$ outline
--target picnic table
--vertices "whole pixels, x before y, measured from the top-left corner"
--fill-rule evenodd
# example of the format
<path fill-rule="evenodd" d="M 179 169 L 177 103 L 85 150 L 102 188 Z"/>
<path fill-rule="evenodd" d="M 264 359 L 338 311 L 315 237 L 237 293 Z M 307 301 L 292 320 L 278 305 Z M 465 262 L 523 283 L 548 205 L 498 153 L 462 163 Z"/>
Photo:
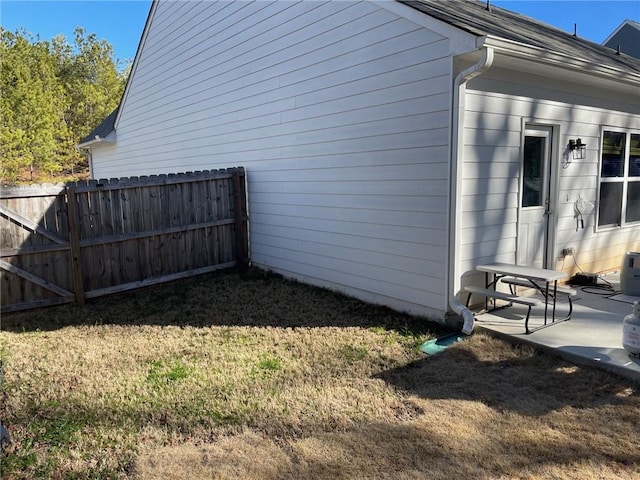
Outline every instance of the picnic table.
<path fill-rule="evenodd" d="M 567 273 L 543 268 L 505 263 L 494 263 L 477 265 L 476 270 L 485 274 L 485 287 L 468 286 L 464 288 L 469 294 L 467 298 L 468 307 L 472 293 L 485 296 L 485 310 L 490 312 L 488 305 L 490 297 L 494 299 L 494 307 L 491 311 L 500 308 L 509 307 L 515 303 L 528 306 L 527 315 L 525 321 L 525 331 L 528 335 L 533 331 L 529 329 L 528 323 L 532 307 L 540 304 L 541 300 L 534 297 L 517 295 L 516 290 L 517 286 L 533 288 L 542 295 L 544 306 L 544 327 L 549 323 L 549 303 L 552 307 L 550 322 L 554 323 L 571 319 L 572 303 L 571 298 L 576 295 L 576 291 L 570 288 L 558 286 L 558 281 L 567 277 Z M 569 300 L 569 312 L 567 316 L 561 319 L 556 319 L 556 302 L 559 294 L 566 295 Z M 509 286 L 510 292 L 497 291 L 497 286 L 500 282 Z M 508 302 L 505 306 L 497 307 L 495 300 L 503 300 Z"/>

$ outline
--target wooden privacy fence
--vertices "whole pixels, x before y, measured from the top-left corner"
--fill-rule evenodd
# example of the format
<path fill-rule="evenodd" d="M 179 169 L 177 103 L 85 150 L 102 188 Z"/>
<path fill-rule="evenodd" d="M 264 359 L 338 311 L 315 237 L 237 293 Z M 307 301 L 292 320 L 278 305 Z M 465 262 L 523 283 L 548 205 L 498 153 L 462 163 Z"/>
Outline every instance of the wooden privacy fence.
<path fill-rule="evenodd" d="M 1 304 L 3 312 L 13 311 L 77 301 L 82 304 L 85 299 L 181 278 L 248 263 L 248 225 L 245 176 L 243 167 L 182 174 L 102 180 L 67 184 L 3 188 L 0 192 L 0 246 Z"/>

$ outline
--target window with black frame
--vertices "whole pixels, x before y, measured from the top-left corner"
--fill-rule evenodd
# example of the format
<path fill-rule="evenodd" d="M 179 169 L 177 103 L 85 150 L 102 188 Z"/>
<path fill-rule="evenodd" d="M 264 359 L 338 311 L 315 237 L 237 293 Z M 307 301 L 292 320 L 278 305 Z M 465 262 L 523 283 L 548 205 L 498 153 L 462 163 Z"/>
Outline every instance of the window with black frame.
<path fill-rule="evenodd" d="M 604 130 L 602 140 L 599 201 L 598 216 L 598 227 L 605 227 L 623 226 L 634 223 L 640 222 L 640 133 L 635 133 L 620 131 Z"/>

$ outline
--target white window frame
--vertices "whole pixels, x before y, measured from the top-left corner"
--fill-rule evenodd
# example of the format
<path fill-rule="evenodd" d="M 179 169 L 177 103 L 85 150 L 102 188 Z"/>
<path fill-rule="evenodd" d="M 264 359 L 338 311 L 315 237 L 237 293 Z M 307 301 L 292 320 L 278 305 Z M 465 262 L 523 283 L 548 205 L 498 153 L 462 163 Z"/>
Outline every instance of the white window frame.
<path fill-rule="evenodd" d="M 629 177 L 630 161 L 629 163 L 631 143 L 630 141 L 631 135 L 640 135 L 640 131 L 616 127 L 602 126 L 600 130 L 598 165 L 597 202 L 595 227 L 597 231 L 608 231 L 618 229 L 636 227 L 640 226 L 640 221 L 630 223 L 626 222 L 626 215 L 628 186 L 631 180 L 632 182 L 640 181 L 640 177 Z M 622 177 L 602 177 L 602 166 L 604 147 L 604 132 L 622 133 L 626 135 L 624 158 L 625 163 Z M 600 205 L 601 185 L 604 183 L 622 183 L 622 201 L 619 225 L 599 225 L 600 219 Z"/>

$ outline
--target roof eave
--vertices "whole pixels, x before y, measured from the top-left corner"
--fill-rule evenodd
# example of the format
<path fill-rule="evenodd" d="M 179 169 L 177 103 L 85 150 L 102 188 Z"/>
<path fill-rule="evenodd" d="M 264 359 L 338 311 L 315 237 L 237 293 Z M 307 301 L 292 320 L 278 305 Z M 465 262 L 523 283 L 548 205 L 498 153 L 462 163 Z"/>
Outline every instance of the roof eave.
<path fill-rule="evenodd" d="M 491 47 L 500 52 L 510 55 L 548 65 L 568 69 L 601 77 L 632 86 L 640 86 L 640 74 L 627 70 L 622 69 L 607 65 L 597 64 L 581 58 L 560 53 L 498 37 L 488 35 L 477 38 L 477 47 Z"/>
<path fill-rule="evenodd" d="M 115 143 L 115 139 L 111 134 L 108 136 L 112 138 L 104 138 L 97 135 L 92 139 L 78 144 L 76 148 L 80 149 L 85 148 L 89 148 L 97 144 L 104 143 Z"/>

